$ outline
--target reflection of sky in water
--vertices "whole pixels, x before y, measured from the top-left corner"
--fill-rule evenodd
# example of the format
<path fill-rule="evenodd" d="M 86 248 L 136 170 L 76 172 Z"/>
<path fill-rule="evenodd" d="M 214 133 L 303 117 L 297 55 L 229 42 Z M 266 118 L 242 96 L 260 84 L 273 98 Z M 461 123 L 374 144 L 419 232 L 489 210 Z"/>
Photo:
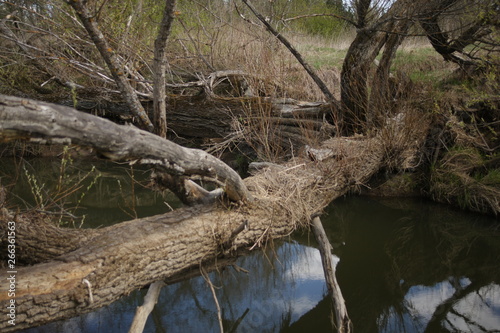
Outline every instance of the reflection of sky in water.
<path fill-rule="evenodd" d="M 482 332 L 486 331 L 499 332 L 500 326 L 500 285 L 491 284 L 477 290 L 472 290 L 464 296 L 456 295 L 472 283 L 468 278 L 460 278 L 456 288 L 451 280 L 441 282 L 431 286 L 425 286 L 421 285 L 410 287 L 404 298 L 404 311 L 397 313 L 391 308 L 388 315 L 380 317 L 380 332 L 394 332 L 399 330 L 406 332 L 424 332 L 426 328 L 434 318 L 440 318 L 440 326 L 445 327 L 450 332 Z M 449 302 L 453 304 L 451 308 L 446 306 Z"/>
<path fill-rule="evenodd" d="M 477 292 L 473 292 L 453 306 L 453 313 L 447 316 L 448 321 L 445 326 L 451 330 L 458 330 L 474 332 L 484 332 L 481 328 L 485 328 L 486 330 L 500 332 L 500 286 L 495 284 L 491 284 L 481 288 Z M 466 317 L 467 321 L 463 318 Z"/>
<path fill-rule="evenodd" d="M 360 206 L 348 204 L 335 208 L 344 219 L 345 229 L 334 227 L 329 235 L 338 241 L 351 240 L 338 253 L 342 259 L 338 276 L 351 318 L 357 317 L 354 323 L 355 332 L 386 332 L 395 333 L 500 331 L 500 288 L 497 271 L 498 255 L 498 239 L 479 229 L 461 227 L 455 222 L 452 229 L 447 224 L 427 222 L 436 210 L 430 206 L 423 206 L 415 220 L 401 220 L 401 211 L 385 213 L 381 206 L 370 202 Z M 329 316 L 329 300 L 325 299 L 326 289 L 319 252 L 308 245 L 306 240 L 296 237 L 304 243 L 293 242 L 268 244 L 267 251 L 257 250 L 251 255 L 239 258 L 236 263 L 250 273 L 238 273 L 231 266 L 210 275 L 221 306 L 226 333 L 241 318 L 237 332 L 279 332 L 283 325 L 294 332 L 331 332 L 329 322 L 323 325 L 321 318 Z M 219 332 L 215 303 L 209 288 L 203 278 L 199 277 L 162 288 L 159 302 L 148 319 L 145 332 Z M 119 333 L 128 331 L 137 306 L 142 304 L 146 290 L 139 290 L 108 306 L 89 314 L 29 330 L 30 333 L 91 332 Z M 450 257 L 452 270 L 447 266 L 440 270 L 442 258 L 435 256 L 433 249 L 438 246 L 461 246 L 465 234 L 470 234 L 475 245 L 467 249 L 468 258 Z M 470 277 L 457 279 L 446 277 L 452 274 Z M 395 272 L 403 272 L 409 280 L 402 282 L 400 274 Z M 402 248 L 407 249 L 402 256 L 394 255 Z M 403 237 L 399 240 L 392 236 L 398 231 Z M 319 329 L 308 328 L 318 322 Z M 364 213 L 350 217 L 346 213 Z M 378 217 L 376 224 L 372 223 L 373 215 Z M 429 269 L 418 263 L 429 263 Z M 429 238 L 429 231 L 436 236 Z M 452 230 L 451 236 L 444 239 Z M 405 265 L 414 262 L 418 264 Z"/>
<path fill-rule="evenodd" d="M 289 318 L 293 322 L 310 310 L 324 297 L 326 290 L 321 262 L 318 250 L 293 243 L 285 243 L 276 250 L 278 260 L 272 260 L 272 265 L 258 254 L 238 259 L 237 265 L 247 269 L 249 273 L 237 273 L 231 268 L 226 269 L 221 275 L 222 281 L 212 272 L 211 279 L 215 286 L 224 286 L 216 291 L 223 315 L 223 319 L 233 323 L 243 316 L 237 332 L 278 332 L 284 318 Z M 203 278 L 199 277 L 188 281 L 165 288 L 162 292 L 159 308 L 163 309 L 162 326 L 169 332 L 215 332 L 219 329 L 214 301 L 206 283 Z"/>
<path fill-rule="evenodd" d="M 316 306 L 325 297 L 326 289 L 320 255 L 317 249 L 293 242 L 283 244 L 276 248 L 276 258 L 264 257 L 261 251 L 257 251 L 252 255 L 239 258 L 236 264 L 250 273 L 239 273 L 231 268 L 224 269 L 221 274 L 211 273 L 210 278 L 216 288 L 217 295 L 223 314 L 223 320 L 227 322 L 226 331 L 240 318 L 244 317 L 238 327 L 237 332 L 279 332 L 284 320 L 292 323 Z M 161 292 L 159 301 L 149 318 L 144 332 L 219 332 L 219 326 L 214 300 L 207 284 L 201 276 L 190 280 L 164 287 Z M 133 318 L 136 307 L 142 304 L 146 290 L 142 290 L 94 312 L 64 321 L 29 330 L 31 332 L 127 332 Z"/>

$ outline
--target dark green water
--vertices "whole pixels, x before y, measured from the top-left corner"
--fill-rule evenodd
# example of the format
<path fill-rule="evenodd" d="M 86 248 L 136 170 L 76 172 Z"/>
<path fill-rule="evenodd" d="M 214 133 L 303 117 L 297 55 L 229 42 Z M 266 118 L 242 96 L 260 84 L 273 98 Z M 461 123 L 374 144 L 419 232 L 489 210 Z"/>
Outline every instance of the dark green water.
<path fill-rule="evenodd" d="M 355 332 L 500 332 L 500 232 L 497 220 L 479 215 L 466 213 L 426 201 L 402 199 L 383 200 L 355 197 L 335 201 L 322 218 L 337 260 L 337 276 Z M 230 267 L 210 275 L 222 310 L 225 332 L 332 332 L 330 317 L 331 307 L 326 291 L 319 254 L 309 233 L 300 233 L 238 259 L 237 264 L 249 273 L 239 272 Z M 209 287 L 202 277 L 198 277 L 162 288 L 159 301 L 147 323 L 145 332 L 219 332 L 216 309 Z M 137 306 L 141 305 L 146 290 L 139 290 L 105 308 L 71 319 L 28 330 L 25 332 L 127 332 Z M 123 166 L 108 166 L 98 166 L 108 177 L 101 177 L 100 189 L 88 195 L 95 198 L 83 210 L 96 225 L 124 219 L 123 208 L 116 208 L 116 176 L 125 184 Z M 163 197 L 155 197 L 149 191 L 141 192 L 135 191 L 137 205 L 143 215 L 166 211 Z M 109 209 L 105 202 L 110 197 Z"/>

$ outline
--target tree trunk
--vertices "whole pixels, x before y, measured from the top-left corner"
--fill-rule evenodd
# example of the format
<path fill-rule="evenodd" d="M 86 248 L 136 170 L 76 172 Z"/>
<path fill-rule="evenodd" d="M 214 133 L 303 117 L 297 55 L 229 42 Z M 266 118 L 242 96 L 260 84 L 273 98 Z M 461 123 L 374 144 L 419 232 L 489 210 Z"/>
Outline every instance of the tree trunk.
<path fill-rule="evenodd" d="M 358 31 L 354 41 L 351 44 L 347 52 L 343 65 L 341 75 L 341 98 L 345 133 L 361 133 L 366 126 L 369 110 L 369 101 L 368 78 L 369 72 L 374 60 L 383 46 L 386 33 L 365 28 Z"/>
<path fill-rule="evenodd" d="M 381 57 L 375 72 L 372 84 L 371 103 L 372 114 L 370 116 L 370 125 L 380 128 L 391 114 L 394 108 L 398 107 L 398 103 L 394 103 L 396 84 L 395 80 L 390 71 L 391 65 L 393 60 L 396 55 L 397 50 L 401 44 L 410 26 L 410 22 L 406 20 L 403 20 L 397 23 L 391 34 L 389 34 Z"/>
<path fill-rule="evenodd" d="M 309 226 L 311 216 L 320 211 L 334 199 L 346 193 L 352 185 L 365 183 L 383 164 L 384 148 L 378 138 L 366 139 L 337 138 L 324 142 L 321 149 L 335 151 L 322 161 L 309 156 L 298 158 L 282 166 L 269 166 L 244 182 L 254 200 L 242 205 L 221 202 L 217 204 L 184 208 L 165 214 L 130 221 L 94 231 L 90 237 L 87 231 L 81 230 L 82 236 L 69 239 L 61 232 L 61 237 L 65 239 L 69 252 L 59 253 L 48 261 L 33 266 L 16 268 L 15 281 L 16 326 L 8 325 L 9 299 L 6 292 L 0 295 L 1 313 L 0 329 L 6 332 L 30 327 L 75 316 L 109 304 L 136 289 L 162 279 L 174 279 L 193 268 L 224 254 L 229 257 L 236 249 L 260 246 L 268 240 L 288 235 L 296 229 Z M 184 157 L 180 152 L 177 159 L 170 159 L 159 146 L 171 146 L 170 142 L 143 131 L 113 124 L 105 120 L 58 106 L 2 96 L 0 106 L 0 141 L 23 137 L 41 143 L 68 143 L 92 146 L 105 155 L 115 158 L 135 160 L 155 164 L 188 174 L 213 172 L 211 168 L 220 169 L 208 156 L 198 153 L 192 156 L 198 161 L 183 161 Z M 4 219 L 16 222 L 16 244 L 19 252 L 27 238 L 44 237 L 44 232 L 26 234 L 22 231 L 38 229 L 28 219 L 10 217 L 4 214 Z M 236 188 L 242 188 L 226 175 L 225 182 Z M 0 279 L 4 280 L 8 277 L 3 269 Z M 244 198 L 245 194 L 238 194 L 234 199 Z M 6 229 L 7 221 L 2 221 L 1 227 Z M 243 223 L 247 229 L 240 229 Z"/>
<path fill-rule="evenodd" d="M 166 110 L 166 73 L 167 67 L 166 50 L 167 40 L 170 33 L 171 25 L 174 18 L 173 14 L 175 5 L 175 0 L 167 0 L 162 21 L 160 25 L 158 34 L 154 44 L 154 56 L 153 67 L 154 81 L 153 85 L 154 89 L 153 93 L 154 119 L 155 132 L 162 138 L 166 138 L 167 129 Z"/>

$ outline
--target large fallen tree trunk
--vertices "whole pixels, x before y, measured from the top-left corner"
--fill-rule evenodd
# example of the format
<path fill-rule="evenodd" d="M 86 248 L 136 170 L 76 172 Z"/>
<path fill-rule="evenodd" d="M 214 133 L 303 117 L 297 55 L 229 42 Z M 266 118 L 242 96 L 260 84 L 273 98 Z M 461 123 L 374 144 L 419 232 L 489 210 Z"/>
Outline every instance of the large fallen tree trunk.
<path fill-rule="evenodd" d="M 59 251 L 51 258 L 44 257 L 45 262 L 25 267 L 15 267 L 15 274 L 2 269 L 0 277 L 4 282 L 11 274 L 15 277 L 15 298 L 0 294 L 1 314 L 0 328 L 6 332 L 34 326 L 82 314 L 106 305 L 135 290 L 158 280 L 174 278 L 195 267 L 221 256 L 231 256 L 236 249 L 257 247 L 269 240 L 287 235 L 301 227 L 308 227 L 312 216 L 319 212 L 334 199 L 346 193 L 350 187 L 367 181 L 383 165 L 384 147 L 377 138 L 361 139 L 338 138 L 324 142 L 321 149 L 309 150 L 305 157 L 295 159 L 284 165 L 268 165 L 255 175 L 244 180 L 252 201 L 241 204 L 223 201 L 209 205 L 184 208 L 165 214 L 125 222 L 92 232 L 81 230 L 80 238 L 75 230 L 70 239 L 62 231 L 59 243 L 65 243 L 69 252 Z M 80 144 L 98 146 L 101 153 L 113 158 L 170 162 L 181 167 L 185 172 L 190 169 L 171 159 L 167 150 L 150 150 L 157 145 L 157 140 L 168 146 L 167 141 L 143 131 L 136 133 L 128 127 L 115 125 L 101 119 L 54 105 L 0 96 L 0 140 L 34 137 L 38 141 Z M 30 220 L 12 216 L 4 212 L 1 225 L 5 233 L 9 220 L 16 223 L 16 250 L 23 251 L 23 244 L 38 239 L 43 244 L 44 232 Z M 75 140 L 75 130 L 66 130 L 77 124 L 90 131 L 96 126 L 97 132 L 81 132 L 82 140 Z M 9 303 L 15 299 L 15 327 L 9 323 Z M 109 146 L 107 150 L 95 143 L 106 140 Z M 52 230 L 51 236 L 56 244 L 57 233 Z M 42 114 L 60 115 L 41 118 Z M 235 194 L 234 199 L 241 199 L 242 195 Z M 209 159 L 203 155 L 197 155 L 201 159 Z M 120 127 L 118 137 L 115 126 Z M 248 228 L 241 229 L 243 222 Z M 225 181 L 232 182 L 228 176 Z"/>

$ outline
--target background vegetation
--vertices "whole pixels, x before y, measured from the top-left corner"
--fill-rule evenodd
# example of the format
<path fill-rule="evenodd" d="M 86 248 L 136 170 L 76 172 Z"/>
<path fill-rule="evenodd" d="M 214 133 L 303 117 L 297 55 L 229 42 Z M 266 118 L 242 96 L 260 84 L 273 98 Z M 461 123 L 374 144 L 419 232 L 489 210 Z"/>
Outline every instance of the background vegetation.
<path fill-rule="evenodd" d="M 406 138 L 393 138 L 387 119 L 405 113 L 405 125 L 410 133 L 423 126 L 429 131 L 428 140 L 416 148 L 419 152 L 417 160 L 387 167 L 389 172 L 420 171 L 415 179 L 415 187 L 437 200 L 455 203 L 483 212 L 499 212 L 499 134 L 500 128 L 498 64 L 499 31 L 498 4 L 493 1 L 451 1 L 454 5 L 442 10 L 443 1 L 430 1 L 428 7 L 436 6 L 436 11 L 423 14 L 416 9 L 423 4 L 416 0 L 404 10 L 397 8 L 397 4 L 405 1 L 276 0 L 272 1 L 255 1 L 254 5 L 272 26 L 289 39 L 315 69 L 335 97 L 345 103 L 345 115 L 351 112 L 362 127 L 355 127 L 352 131 L 369 135 L 386 130 L 389 157 L 412 146 Z M 71 8 L 65 2 L 53 0 L 18 0 L 0 3 L 0 93 L 56 102 L 86 98 L 117 100 L 116 87 L 103 61 Z M 325 100 L 324 95 L 287 49 L 261 26 L 241 1 L 206 0 L 181 0 L 176 3 L 175 19 L 168 46 L 168 81 L 173 84 L 206 78 L 212 72 L 231 69 L 253 74 L 260 79 L 248 83 L 255 85 L 253 91 L 264 91 L 266 96 L 283 97 L 312 101 Z M 164 9 L 161 2 L 151 0 L 103 1 L 89 0 L 87 4 L 114 51 L 119 55 L 122 64 L 138 94 L 147 98 L 151 93 L 153 44 Z M 355 58 L 352 45 L 360 39 L 361 31 L 371 33 L 382 41 L 379 48 L 370 46 L 375 60 L 363 63 L 361 76 L 353 76 L 355 84 L 363 88 L 350 97 L 341 90 L 348 86 L 346 74 L 352 67 L 347 60 Z M 380 75 L 385 55 L 391 51 L 387 40 L 399 34 L 386 76 L 387 92 L 381 92 Z M 400 32 L 382 36 L 384 29 L 395 29 L 391 11 L 397 9 L 404 19 L 423 22 L 419 25 L 404 26 Z M 428 32 L 435 28 L 434 15 L 441 31 Z M 171 90 L 172 94 L 184 94 L 185 90 Z M 270 142 L 263 133 L 261 143 Z M 359 109 L 364 109 L 368 113 L 358 114 Z M 372 4 L 363 10 L 363 3 Z M 362 102 L 347 103 L 349 99 Z M 264 120 L 266 111 L 259 116 Z M 441 37 L 449 42 L 445 45 Z"/>

